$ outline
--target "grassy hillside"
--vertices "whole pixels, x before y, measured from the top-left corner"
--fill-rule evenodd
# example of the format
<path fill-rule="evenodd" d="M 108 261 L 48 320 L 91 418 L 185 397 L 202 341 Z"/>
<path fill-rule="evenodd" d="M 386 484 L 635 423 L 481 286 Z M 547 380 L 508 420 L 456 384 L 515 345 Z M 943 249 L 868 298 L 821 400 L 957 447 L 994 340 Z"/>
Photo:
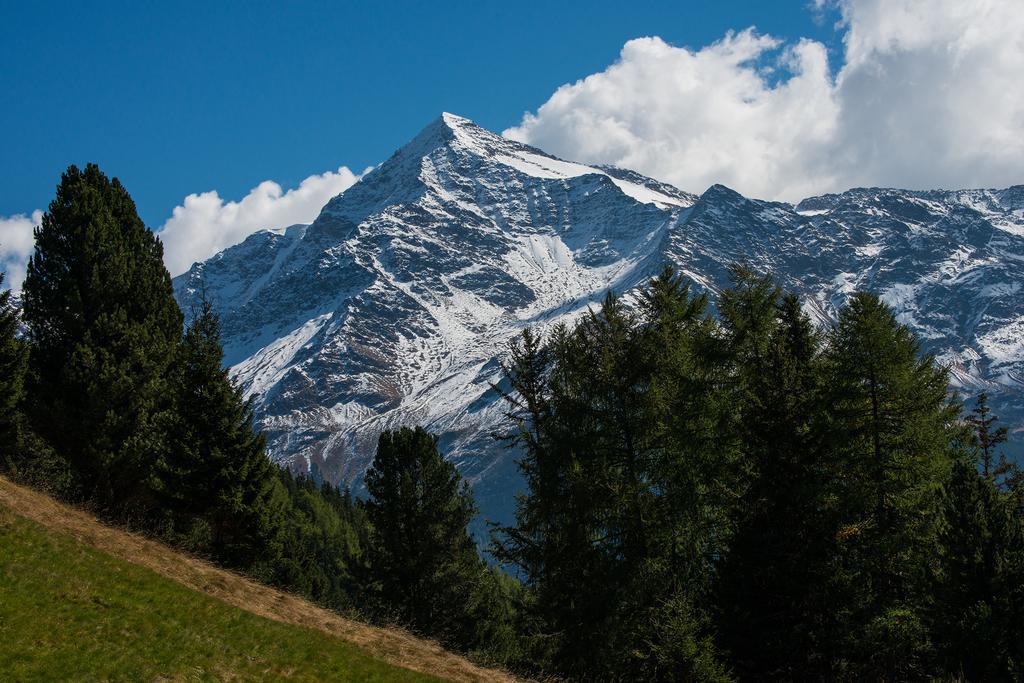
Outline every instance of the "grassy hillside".
<path fill-rule="evenodd" d="M 430 643 L 396 630 L 377 629 L 341 618 L 292 596 L 262 586 L 140 537 L 103 526 L 90 517 L 0 478 L 0 680 L 68 679 L 181 680 L 288 678 L 299 680 L 415 681 L 437 679 L 409 668 L 462 680 L 501 680 L 501 673 L 482 670 Z"/>

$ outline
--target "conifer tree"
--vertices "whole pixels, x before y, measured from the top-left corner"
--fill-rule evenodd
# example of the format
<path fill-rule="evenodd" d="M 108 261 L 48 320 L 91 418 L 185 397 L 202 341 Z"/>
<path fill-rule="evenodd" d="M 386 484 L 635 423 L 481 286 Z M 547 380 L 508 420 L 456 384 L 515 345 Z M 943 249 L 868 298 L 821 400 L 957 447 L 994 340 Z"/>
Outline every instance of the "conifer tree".
<path fill-rule="evenodd" d="M 794 295 L 783 296 L 770 277 L 758 276 L 747 268 L 735 268 L 733 289 L 723 292 L 721 310 L 728 345 L 735 367 L 735 392 L 741 453 L 750 478 L 737 510 L 737 528 L 718 575 L 717 597 L 721 638 L 740 676 L 803 680 L 828 676 L 828 663 L 823 664 L 815 642 L 824 617 L 834 608 L 823 597 L 834 530 L 825 516 L 826 472 L 819 427 L 823 408 L 819 337 Z"/>
<path fill-rule="evenodd" d="M 1003 426 L 993 429 L 991 425 L 999 419 L 992 414 L 988 406 L 988 395 L 983 392 L 978 396 L 976 406 L 967 420 L 973 431 L 978 442 L 981 475 L 993 482 L 1001 474 L 1000 467 L 1005 465 L 1005 460 L 997 460 L 998 449 L 1007 439 L 1007 428 Z"/>
<path fill-rule="evenodd" d="M 829 393 L 825 396 L 831 411 L 828 447 L 838 469 L 833 499 L 840 522 L 833 580 L 835 614 L 842 617 L 833 630 L 838 649 L 835 657 L 852 667 L 850 675 L 872 678 L 901 679 L 925 676 L 931 657 L 922 615 L 927 563 L 934 550 L 937 494 L 950 472 L 952 432 L 960 408 L 949 398 L 946 370 L 937 366 L 931 356 L 921 354 L 917 340 L 876 296 L 858 292 L 842 312 L 831 338 L 827 356 Z"/>
<path fill-rule="evenodd" d="M 438 638 L 447 643 L 466 647 L 474 644 L 475 636 L 469 610 L 474 592 L 486 572 L 467 529 L 476 511 L 469 488 L 453 465 L 442 457 L 437 448 L 437 437 L 418 427 L 383 432 L 379 439 L 377 453 L 365 479 L 369 497 L 365 504 L 371 527 L 369 563 L 378 585 L 379 598 L 391 616 L 419 631 Z"/>
<path fill-rule="evenodd" d="M 544 566 L 551 564 L 551 557 L 561 547 L 552 537 L 554 517 L 557 513 L 556 502 L 560 494 L 562 473 L 548 455 L 547 439 L 551 412 L 548 400 L 547 377 L 549 370 L 548 356 L 543 349 L 543 339 L 528 327 L 508 344 L 509 360 L 502 363 L 502 369 L 509 386 L 508 390 L 499 383 L 491 386 L 507 402 L 508 408 L 505 415 L 516 427 L 511 434 L 497 435 L 511 447 L 519 447 L 521 454 L 517 463 L 531 494 L 517 496 L 516 523 L 514 527 L 502 528 L 493 540 L 495 555 L 507 562 L 519 565 L 528 575 L 539 574 Z M 563 334 L 564 330 L 558 327 L 555 334 Z"/>
<path fill-rule="evenodd" d="M 589 514 L 591 482 L 587 482 L 572 449 L 565 446 L 575 435 L 566 432 L 563 421 L 556 420 L 549 381 L 552 372 L 559 368 L 554 351 L 564 352 L 571 344 L 571 332 L 563 326 L 555 327 L 546 346 L 544 339 L 528 328 L 509 344 L 510 360 L 502 366 L 509 386 L 493 385 L 508 403 L 507 417 L 515 424 L 515 432 L 504 437 L 509 446 L 520 450 L 517 463 L 527 485 L 527 493 L 517 496 L 516 525 L 495 530 L 492 552 L 499 561 L 518 567 L 529 590 L 524 594 L 523 615 L 529 626 L 528 657 L 538 668 L 556 666 L 564 670 L 572 666 L 565 661 L 581 648 L 576 642 L 587 638 L 594 621 L 580 629 L 585 601 L 597 602 L 581 581 L 582 573 L 597 574 L 598 560 L 591 543 L 593 516 Z M 565 378 L 562 372 L 556 382 Z"/>
<path fill-rule="evenodd" d="M 262 552 L 275 531 L 270 499 L 275 481 L 272 466 L 265 452 L 265 438 L 255 427 L 252 402 L 244 399 L 240 390 L 233 384 L 223 363 L 218 319 L 209 301 L 203 301 L 184 333 L 172 369 L 171 389 L 174 393 L 174 410 L 168 414 L 165 430 L 166 440 L 155 468 L 155 486 L 163 505 L 188 527 L 202 521 L 209 525 L 209 550 L 220 561 L 231 566 L 246 567 Z"/>
<path fill-rule="evenodd" d="M 348 611 L 366 602 L 365 582 L 371 575 L 365 565 L 364 551 L 367 546 L 368 532 L 365 511 L 349 494 L 325 482 L 319 486 L 307 475 L 295 475 L 285 468 L 276 468 L 279 484 L 277 490 L 287 501 L 282 514 L 280 553 L 275 546 L 259 557 L 259 565 L 268 565 L 271 580 L 276 584 L 302 594 L 319 603 L 340 611 Z"/>
<path fill-rule="evenodd" d="M 1020 520 L 1012 512 L 1006 496 L 999 491 L 991 480 L 969 463 L 959 461 L 944 492 L 939 539 L 939 560 L 934 587 L 934 608 L 931 616 L 933 634 L 947 673 L 971 680 L 1013 680 L 1024 674 L 1024 537 Z"/>
<path fill-rule="evenodd" d="M 572 676 L 614 676 L 608 667 L 621 660 L 625 643 L 633 629 L 625 625 L 620 598 L 625 592 L 638 599 L 632 611 L 642 613 L 648 594 L 640 585 L 626 588 L 648 556 L 650 540 L 644 518 L 652 503 L 649 474 L 653 452 L 649 438 L 656 435 L 645 429 L 653 415 L 647 404 L 651 394 L 645 391 L 648 367 L 644 361 L 638 322 L 617 296 L 608 293 L 599 312 L 586 315 L 571 333 L 553 336 L 551 350 L 554 364 L 550 379 L 556 420 L 549 427 L 551 465 L 559 469 L 564 491 L 547 505 L 562 505 L 562 512 L 552 521 L 559 525 L 555 536 L 563 546 L 544 592 L 549 628 L 558 639 L 557 668 Z"/>
<path fill-rule="evenodd" d="M 634 377 L 642 400 L 637 442 L 641 447 L 639 500 L 645 549 L 639 561 L 626 564 L 628 580 L 620 583 L 617 635 L 611 642 L 611 675 L 649 680 L 721 680 L 728 677 L 712 637 L 711 591 L 716 559 L 723 554 L 731 531 L 729 523 L 737 486 L 736 440 L 732 426 L 733 407 L 725 388 L 727 368 L 718 326 L 708 314 L 706 294 L 692 294 L 683 278 L 667 267 L 641 291 L 637 311 L 638 351 L 623 358 L 627 365 L 638 366 L 625 375 Z"/>
<path fill-rule="evenodd" d="M 18 320 L 18 313 L 11 301 L 11 291 L 3 288 L 3 274 L 0 272 L 0 468 L 9 469 L 15 457 L 18 446 L 20 429 L 20 413 L 27 359 L 27 347 L 22 340 L 17 338 Z"/>
<path fill-rule="evenodd" d="M 162 436 L 155 430 L 156 417 L 167 408 L 166 374 L 181 332 L 182 317 L 172 294 L 170 278 L 162 262 L 162 244 L 143 224 L 127 191 L 116 178 L 111 180 L 91 163 L 81 170 L 71 165 L 63 175 L 56 196 L 35 232 L 36 244 L 24 285 L 24 315 L 31 347 L 29 366 L 30 415 L 34 429 L 71 463 L 81 494 L 110 510 L 145 505 L 149 496 L 144 485 Z"/>
<path fill-rule="evenodd" d="M 1007 441 L 1008 431 L 1005 426 L 992 427 L 999 418 L 989 410 L 987 393 L 983 393 L 978 396 L 974 410 L 967 418 L 967 423 L 971 430 L 976 443 L 980 473 L 1000 490 L 1011 494 L 1012 502 L 1019 514 L 1024 514 L 1024 472 L 1017 463 L 1009 460 L 999 447 Z"/>
<path fill-rule="evenodd" d="M 703 297 L 691 297 L 680 279 L 668 270 L 652 282 L 637 307 L 629 307 L 612 294 L 572 330 L 557 327 L 542 350 L 532 333 L 513 346 L 512 361 L 505 370 L 512 390 L 506 392 L 523 455 L 520 464 L 530 488 L 518 501 L 517 525 L 499 531 L 495 556 L 520 567 L 525 577 L 535 633 L 535 655 L 561 674 L 585 678 L 712 679 L 723 676 L 707 631 L 707 589 L 715 543 L 716 499 L 700 482 L 716 477 L 727 460 L 714 440 L 719 406 L 714 397 L 715 373 L 707 356 L 712 325 L 705 315 Z"/>

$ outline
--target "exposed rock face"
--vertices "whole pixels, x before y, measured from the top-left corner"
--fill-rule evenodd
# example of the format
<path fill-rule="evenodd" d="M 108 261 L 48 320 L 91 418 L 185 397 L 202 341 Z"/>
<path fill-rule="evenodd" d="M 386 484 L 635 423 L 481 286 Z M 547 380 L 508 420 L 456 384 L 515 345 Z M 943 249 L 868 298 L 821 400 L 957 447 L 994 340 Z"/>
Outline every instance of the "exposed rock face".
<path fill-rule="evenodd" d="M 626 293 L 670 263 L 713 294 L 727 283 L 727 265 L 743 258 L 807 297 L 805 307 L 819 322 L 828 322 L 856 288 L 878 292 L 941 360 L 951 365 L 955 383 L 969 396 L 986 389 L 1004 422 L 1016 430 L 1017 449 L 1024 433 L 1024 189 L 915 192 L 864 188 L 808 199 L 796 205 L 751 200 L 717 184 L 698 197 L 626 170 L 568 163 L 481 129 L 468 120 L 445 114 L 353 187 L 330 201 L 312 225 L 257 233 L 174 279 L 177 298 L 187 308 L 203 289 L 222 315 L 227 360 L 247 393 L 258 396 L 259 416 L 274 458 L 339 482 L 359 482 L 381 430 L 415 422 L 441 434 L 444 451 L 473 483 L 485 518 L 508 520 L 518 482 L 512 455 L 490 437 L 501 422 L 502 407 L 489 383 L 500 381 L 498 362 L 509 338 L 528 325 L 545 329 L 560 321 L 571 321 L 611 289 Z"/>

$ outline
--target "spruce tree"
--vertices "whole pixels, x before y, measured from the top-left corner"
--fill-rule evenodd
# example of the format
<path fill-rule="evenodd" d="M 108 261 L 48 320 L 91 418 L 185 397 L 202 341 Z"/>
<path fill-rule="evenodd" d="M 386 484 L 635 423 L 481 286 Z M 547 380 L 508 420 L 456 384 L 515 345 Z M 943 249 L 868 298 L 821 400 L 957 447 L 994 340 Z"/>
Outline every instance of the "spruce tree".
<path fill-rule="evenodd" d="M 723 554 L 730 530 L 728 523 L 737 485 L 736 440 L 733 434 L 731 400 L 724 390 L 727 358 L 723 352 L 719 327 L 708 314 L 706 294 L 692 294 L 687 283 L 669 267 L 641 290 L 637 307 L 635 350 L 619 356 L 622 365 L 616 373 L 619 400 L 632 394 L 640 399 L 633 442 L 640 456 L 630 463 L 639 470 L 618 469 L 633 484 L 621 490 L 638 501 L 631 503 L 642 530 L 642 552 L 621 569 L 628 578 L 620 582 L 615 626 L 606 665 L 608 675 L 649 680 L 720 680 L 728 677 L 712 637 L 711 606 L 715 559 Z M 618 505 L 613 495 L 605 503 Z"/>
<path fill-rule="evenodd" d="M 265 454 L 265 438 L 255 427 L 252 404 L 232 382 L 223 363 L 218 319 L 209 301 L 203 301 L 183 335 L 172 369 L 170 386 L 174 397 L 174 410 L 167 413 L 166 440 L 155 468 L 155 487 L 165 508 L 174 514 L 178 523 L 187 529 L 201 521 L 209 526 L 209 551 L 220 561 L 231 566 L 246 567 L 263 551 L 275 530 L 270 501 L 275 480 L 272 465 Z"/>
<path fill-rule="evenodd" d="M 547 341 L 528 328 L 509 344 L 509 361 L 502 365 L 508 385 L 493 385 L 508 403 L 507 416 L 515 426 L 513 434 L 503 436 L 509 447 L 518 449 L 517 463 L 527 485 L 527 492 L 517 496 L 515 525 L 495 529 L 492 552 L 498 561 L 517 567 L 528 589 L 523 596 L 522 613 L 528 626 L 527 650 L 529 659 L 537 669 L 551 667 L 564 671 L 572 668 L 570 661 L 581 648 L 577 642 L 590 639 L 594 621 L 581 628 L 586 604 L 597 605 L 596 594 L 587 592 L 581 574 L 595 575 L 599 562 L 591 543 L 593 515 L 589 513 L 591 485 L 567 443 L 574 438 L 555 413 L 549 378 L 558 365 L 555 350 L 562 354 L 571 345 L 571 332 L 563 326 L 556 327 Z"/>
<path fill-rule="evenodd" d="M 551 350 L 554 364 L 550 378 L 555 417 L 548 430 L 550 465 L 557 467 L 564 491 L 547 505 L 561 505 L 559 513 L 552 521 L 558 525 L 555 537 L 562 546 L 542 594 L 551 632 L 557 636 L 557 668 L 570 676 L 615 676 L 609 667 L 621 662 L 634 628 L 624 623 L 623 596 L 636 600 L 630 610 L 634 615 L 644 613 L 649 592 L 641 585 L 627 585 L 638 578 L 650 549 L 645 516 L 652 504 L 650 472 L 654 431 L 645 430 L 654 414 L 648 408 L 647 371 L 637 319 L 618 297 L 610 293 L 604 300 L 600 311 L 587 314 L 569 334 L 553 336 Z"/>
<path fill-rule="evenodd" d="M 0 467 L 10 470 L 16 457 L 20 439 L 20 413 L 28 349 L 24 342 L 17 337 L 18 324 L 18 313 L 11 300 L 11 291 L 3 288 L 3 274 L 0 272 Z"/>
<path fill-rule="evenodd" d="M 476 511 L 469 489 L 453 465 L 442 457 L 437 448 L 437 437 L 418 427 L 383 432 L 379 439 L 377 453 L 365 479 L 369 497 L 365 504 L 371 527 L 369 563 L 378 585 L 377 593 L 386 615 L 447 643 L 467 647 L 474 645 L 475 635 L 469 609 L 473 595 L 486 570 L 466 529 Z"/>
<path fill-rule="evenodd" d="M 83 171 L 72 165 L 63 175 L 56 196 L 35 232 L 36 244 L 24 285 L 24 315 L 31 347 L 29 366 L 30 416 L 34 429 L 71 463 L 81 494 L 110 511 L 147 504 L 149 494 L 144 485 L 162 437 L 156 428 L 157 416 L 167 408 L 166 374 L 181 332 L 182 316 L 173 298 L 170 278 L 162 262 L 162 243 L 142 224 L 130 195 L 117 179 L 109 179 L 91 163 Z"/>
<path fill-rule="evenodd" d="M 973 680 L 1013 680 L 1024 675 L 1024 524 L 1019 514 L 1019 493 L 1013 484 L 1020 471 L 997 448 L 1006 441 L 1005 427 L 993 427 L 998 419 L 988 410 L 987 396 L 982 394 L 966 422 L 971 432 L 974 457 L 957 463 L 950 481 L 944 490 L 940 521 L 939 562 L 935 570 L 932 621 L 933 634 L 948 672 Z"/>

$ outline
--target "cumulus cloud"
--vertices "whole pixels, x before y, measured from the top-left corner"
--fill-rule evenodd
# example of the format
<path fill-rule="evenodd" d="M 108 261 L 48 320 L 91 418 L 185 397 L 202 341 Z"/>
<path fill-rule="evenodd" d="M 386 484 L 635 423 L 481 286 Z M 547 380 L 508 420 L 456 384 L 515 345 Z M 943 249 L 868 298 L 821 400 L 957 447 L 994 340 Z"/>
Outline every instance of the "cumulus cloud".
<path fill-rule="evenodd" d="M 830 68 L 825 45 L 806 39 L 787 44 L 749 28 L 697 50 L 672 46 L 655 37 L 627 41 L 617 61 L 605 70 L 558 89 L 535 113 L 526 113 L 520 125 L 505 131 L 505 135 L 568 158 L 631 168 L 697 192 L 718 181 L 749 195 L 794 200 L 810 194 L 863 185 L 890 185 L 910 188 L 1003 186 L 1024 181 L 1024 90 L 1017 85 L 1024 68 L 1024 15 L 1012 0 L 839 0 L 843 46 L 839 69 Z M 827 0 L 816 0 L 813 11 L 820 10 Z"/>
<path fill-rule="evenodd" d="M 4 287 L 9 287 L 16 290 L 21 288 L 26 273 L 27 263 L 34 247 L 33 229 L 39 225 L 42 219 L 42 211 L 37 210 L 28 215 L 19 214 L 7 217 L 0 217 L 0 272 L 4 273 Z"/>
<path fill-rule="evenodd" d="M 841 5 L 847 31 L 845 37 L 845 63 L 837 78 L 835 97 L 839 105 L 838 127 L 842 134 L 835 147 L 843 154 L 844 172 L 852 183 L 933 187 L 998 186 L 1024 182 L 1024 92 L 1019 81 L 1024 69 L 1024 13 L 1016 0 L 852 0 Z"/>
<path fill-rule="evenodd" d="M 266 228 L 282 228 L 298 223 L 311 223 L 328 200 L 342 192 L 356 182 L 360 176 L 343 166 L 336 171 L 307 177 L 298 187 L 285 192 L 278 183 L 268 180 L 259 184 L 240 201 L 226 201 L 215 191 L 188 195 L 182 204 L 174 208 L 171 216 L 157 232 L 165 247 L 165 262 L 173 277 L 189 269 L 192 263 L 206 259 L 223 249 L 239 242 L 252 233 Z"/>

